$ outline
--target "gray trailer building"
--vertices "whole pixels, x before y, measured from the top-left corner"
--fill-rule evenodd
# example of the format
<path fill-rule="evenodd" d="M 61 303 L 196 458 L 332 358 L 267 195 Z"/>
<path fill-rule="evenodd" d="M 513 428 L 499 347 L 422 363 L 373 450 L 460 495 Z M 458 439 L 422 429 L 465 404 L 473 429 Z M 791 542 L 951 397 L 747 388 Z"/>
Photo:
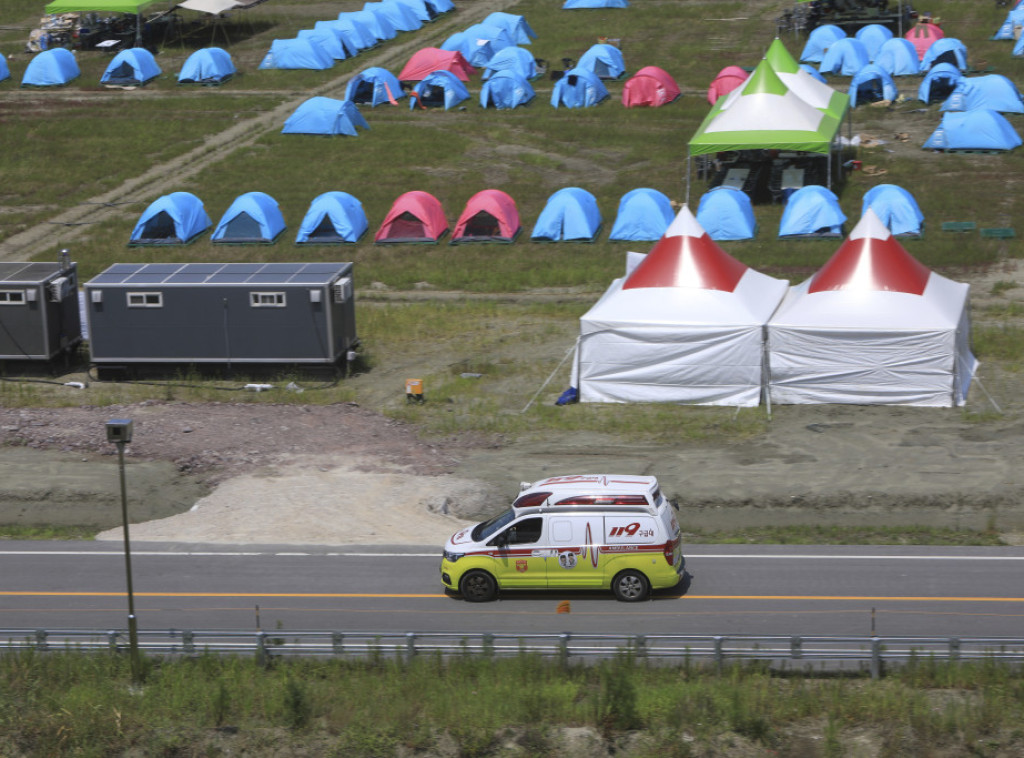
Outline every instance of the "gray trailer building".
<path fill-rule="evenodd" d="M 113 265 L 84 284 L 91 361 L 99 367 L 121 364 L 166 363 L 236 363 L 336 364 L 357 344 L 351 263 L 245 263 L 123 264 Z"/>
<path fill-rule="evenodd" d="M 76 264 L 64 260 L 55 263 L 37 262 L 0 262 L 0 360 L 49 360 L 66 351 L 70 352 L 78 346 L 82 340 L 78 298 L 78 281 Z"/>

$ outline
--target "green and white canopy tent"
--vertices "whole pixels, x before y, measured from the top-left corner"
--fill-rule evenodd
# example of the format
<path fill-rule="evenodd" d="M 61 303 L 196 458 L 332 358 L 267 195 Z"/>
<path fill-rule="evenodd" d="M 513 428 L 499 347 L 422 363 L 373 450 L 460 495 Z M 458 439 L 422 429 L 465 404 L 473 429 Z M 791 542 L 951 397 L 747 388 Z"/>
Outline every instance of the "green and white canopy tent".
<path fill-rule="evenodd" d="M 766 58 L 757 67 L 745 83 L 717 101 L 689 142 L 687 165 L 687 201 L 689 200 L 690 178 L 689 165 L 693 156 L 744 150 L 773 150 L 819 154 L 829 159 L 829 186 L 831 182 L 831 156 L 834 151 L 843 116 L 848 112 L 848 96 L 824 85 L 831 95 L 815 88 L 814 100 L 823 106 L 816 107 L 787 86 Z M 798 73 L 783 72 L 798 86 L 813 94 L 811 88 L 800 82 Z"/>
<path fill-rule="evenodd" d="M 159 0 L 54 0 L 45 6 L 45 13 L 51 14 L 95 12 L 135 14 L 137 22 L 135 46 L 141 45 L 142 20 L 141 15 L 143 10 Z"/>

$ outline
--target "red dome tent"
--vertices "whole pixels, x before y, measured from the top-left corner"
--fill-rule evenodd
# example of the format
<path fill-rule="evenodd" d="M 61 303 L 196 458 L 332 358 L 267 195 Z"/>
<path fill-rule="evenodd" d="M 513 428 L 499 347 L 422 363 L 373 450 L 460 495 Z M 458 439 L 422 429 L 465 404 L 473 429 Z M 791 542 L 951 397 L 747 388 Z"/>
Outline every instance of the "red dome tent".
<path fill-rule="evenodd" d="M 905 39 L 909 40 L 916 50 L 919 60 L 923 59 L 925 54 L 930 46 L 936 41 L 944 37 L 944 32 L 940 27 L 934 24 L 925 22 L 919 22 L 904 35 Z"/>
<path fill-rule="evenodd" d="M 421 81 L 432 72 L 440 70 L 449 71 L 462 81 L 467 82 L 474 70 L 459 51 L 447 51 L 432 47 L 428 47 L 415 52 L 397 77 L 401 81 Z"/>
<path fill-rule="evenodd" d="M 448 232 L 448 224 L 440 201 L 431 194 L 421 191 L 412 191 L 403 194 L 395 201 L 377 233 L 374 241 L 378 244 L 394 244 L 427 243 L 435 244 Z"/>
<path fill-rule="evenodd" d="M 468 201 L 454 228 L 451 244 L 460 244 L 477 242 L 484 243 L 488 242 L 513 243 L 521 231 L 521 227 L 518 210 L 514 201 L 507 193 L 494 189 L 488 189 L 477 193 Z"/>
<path fill-rule="evenodd" d="M 627 107 L 645 106 L 658 107 L 673 101 L 680 96 L 680 89 L 672 77 L 664 70 L 656 66 L 647 66 L 641 69 L 624 84 L 622 96 L 622 104 Z"/>
<path fill-rule="evenodd" d="M 734 90 L 746 81 L 750 74 L 742 68 L 735 66 L 727 66 L 720 71 L 708 88 L 708 101 L 713 105 L 722 96 Z"/>

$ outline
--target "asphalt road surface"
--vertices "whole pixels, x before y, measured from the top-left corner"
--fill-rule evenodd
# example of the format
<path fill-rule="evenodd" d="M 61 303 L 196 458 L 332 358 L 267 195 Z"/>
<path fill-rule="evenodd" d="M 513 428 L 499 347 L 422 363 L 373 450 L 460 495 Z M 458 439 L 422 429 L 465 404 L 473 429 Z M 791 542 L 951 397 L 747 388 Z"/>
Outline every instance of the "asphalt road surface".
<path fill-rule="evenodd" d="M 675 590 L 657 592 L 652 600 L 636 604 L 618 603 L 609 592 L 550 592 L 506 593 L 495 603 L 477 605 L 445 594 L 439 580 L 440 548 L 381 547 L 307 548 L 264 546 L 227 549 L 221 546 L 132 543 L 132 568 L 136 613 L 140 629 L 268 629 L 373 632 L 469 632 L 662 634 L 1024 636 L 1024 548 L 697 546 L 686 551 L 689 580 Z M 0 629 L 124 629 L 127 625 L 126 568 L 121 543 L 45 542 L 0 542 Z M 563 600 L 569 600 L 569 613 L 557 612 Z"/>

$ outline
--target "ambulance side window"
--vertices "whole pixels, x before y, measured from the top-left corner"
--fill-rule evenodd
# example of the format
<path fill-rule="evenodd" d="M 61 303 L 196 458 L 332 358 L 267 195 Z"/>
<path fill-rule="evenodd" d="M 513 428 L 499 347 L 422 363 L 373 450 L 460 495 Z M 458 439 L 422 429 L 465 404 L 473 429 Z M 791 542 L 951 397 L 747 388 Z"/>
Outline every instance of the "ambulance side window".
<path fill-rule="evenodd" d="M 538 517 L 521 520 L 499 535 L 489 544 L 502 545 L 512 545 L 531 544 L 536 542 L 540 539 L 543 523 L 543 518 Z"/>

